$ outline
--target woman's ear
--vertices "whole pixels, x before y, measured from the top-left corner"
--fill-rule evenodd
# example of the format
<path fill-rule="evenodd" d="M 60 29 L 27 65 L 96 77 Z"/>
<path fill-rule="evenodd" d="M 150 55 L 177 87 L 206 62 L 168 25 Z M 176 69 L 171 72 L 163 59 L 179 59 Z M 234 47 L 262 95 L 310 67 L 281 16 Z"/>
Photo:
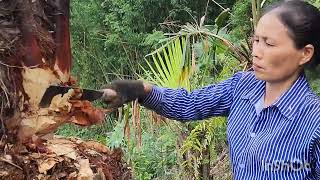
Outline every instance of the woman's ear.
<path fill-rule="evenodd" d="M 310 61 L 311 60 L 314 53 L 314 46 L 310 44 L 306 45 L 302 50 L 302 57 L 299 63 L 299 65 L 303 65 Z"/>

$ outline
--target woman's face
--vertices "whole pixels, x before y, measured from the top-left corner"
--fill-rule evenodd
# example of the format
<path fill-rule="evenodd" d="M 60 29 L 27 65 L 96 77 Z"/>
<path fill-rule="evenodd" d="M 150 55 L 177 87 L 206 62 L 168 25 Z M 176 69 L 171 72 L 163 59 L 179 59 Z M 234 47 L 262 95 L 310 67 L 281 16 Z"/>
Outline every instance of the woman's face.
<path fill-rule="evenodd" d="M 302 59 L 304 58 L 303 49 L 300 50 L 295 47 L 294 42 L 289 35 L 288 29 L 283 25 L 275 13 L 269 12 L 260 19 L 256 29 L 254 38 L 253 47 L 253 69 L 257 78 L 268 82 L 279 82 L 284 81 L 298 74 L 302 66 L 306 62 Z"/>

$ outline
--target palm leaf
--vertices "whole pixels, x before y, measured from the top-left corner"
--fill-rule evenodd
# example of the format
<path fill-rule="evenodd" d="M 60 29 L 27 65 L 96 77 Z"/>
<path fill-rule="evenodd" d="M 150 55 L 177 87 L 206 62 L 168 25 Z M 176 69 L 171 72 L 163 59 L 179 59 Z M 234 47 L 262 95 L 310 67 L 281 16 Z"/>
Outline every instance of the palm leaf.
<path fill-rule="evenodd" d="M 189 64 L 190 58 L 190 47 L 188 37 L 180 37 L 173 39 L 160 48 L 149 54 L 145 58 L 149 68 L 151 70 L 152 74 L 145 73 L 148 79 L 155 80 L 154 83 L 161 86 L 166 87 L 174 88 L 183 87 L 189 90 L 189 77 L 190 73 L 189 72 L 191 68 L 187 66 L 191 65 Z M 147 69 L 143 69 L 144 72 L 147 72 Z"/>

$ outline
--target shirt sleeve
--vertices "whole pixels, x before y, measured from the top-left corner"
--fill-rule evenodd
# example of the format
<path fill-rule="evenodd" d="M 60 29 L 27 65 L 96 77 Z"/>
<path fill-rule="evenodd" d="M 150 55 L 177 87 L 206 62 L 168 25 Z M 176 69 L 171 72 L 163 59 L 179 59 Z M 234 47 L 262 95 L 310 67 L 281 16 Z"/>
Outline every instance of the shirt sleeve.
<path fill-rule="evenodd" d="M 184 89 L 178 89 L 162 88 L 154 86 L 148 96 L 142 101 L 142 105 L 157 112 L 157 113 L 162 115 L 168 118 L 174 119 L 182 121 L 195 120 L 199 120 L 208 118 L 213 116 L 224 115 L 228 115 L 230 107 L 233 101 L 234 92 L 237 84 L 243 73 L 244 72 L 238 72 L 230 78 L 220 83 L 212 85 L 207 86 L 203 88 L 195 90 L 190 93 Z"/>

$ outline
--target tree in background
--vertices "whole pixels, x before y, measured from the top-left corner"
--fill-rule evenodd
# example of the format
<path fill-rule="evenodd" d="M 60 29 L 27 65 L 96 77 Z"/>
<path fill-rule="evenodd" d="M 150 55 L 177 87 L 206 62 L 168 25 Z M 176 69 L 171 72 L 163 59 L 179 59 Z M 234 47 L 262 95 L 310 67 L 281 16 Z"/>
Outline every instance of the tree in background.
<path fill-rule="evenodd" d="M 156 33 L 161 31 L 166 32 L 176 32 L 180 30 L 180 27 L 188 22 L 199 22 L 202 16 L 207 13 L 206 23 L 214 23 L 215 18 L 222 10 L 212 1 L 203 0 L 199 1 L 185 0 L 174 1 L 168 0 L 139 0 L 135 1 L 113 0 L 97 1 L 91 0 L 86 2 L 74 0 L 72 9 L 71 28 L 73 37 L 72 44 L 74 49 L 73 53 L 75 62 L 74 74 L 81 74 L 82 76 L 77 77 L 81 86 L 94 88 L 100 87 L 107 82 L 116 78 L 132 78 L 137 73 L 142 73 L 138 65 L 144 62 L 144 56 L 153 50 L 159 41 L 163 37 L 162 33 Z M 231 7 L 235 1 L 225 1 L 219 3 L 227 7 Z"/>

